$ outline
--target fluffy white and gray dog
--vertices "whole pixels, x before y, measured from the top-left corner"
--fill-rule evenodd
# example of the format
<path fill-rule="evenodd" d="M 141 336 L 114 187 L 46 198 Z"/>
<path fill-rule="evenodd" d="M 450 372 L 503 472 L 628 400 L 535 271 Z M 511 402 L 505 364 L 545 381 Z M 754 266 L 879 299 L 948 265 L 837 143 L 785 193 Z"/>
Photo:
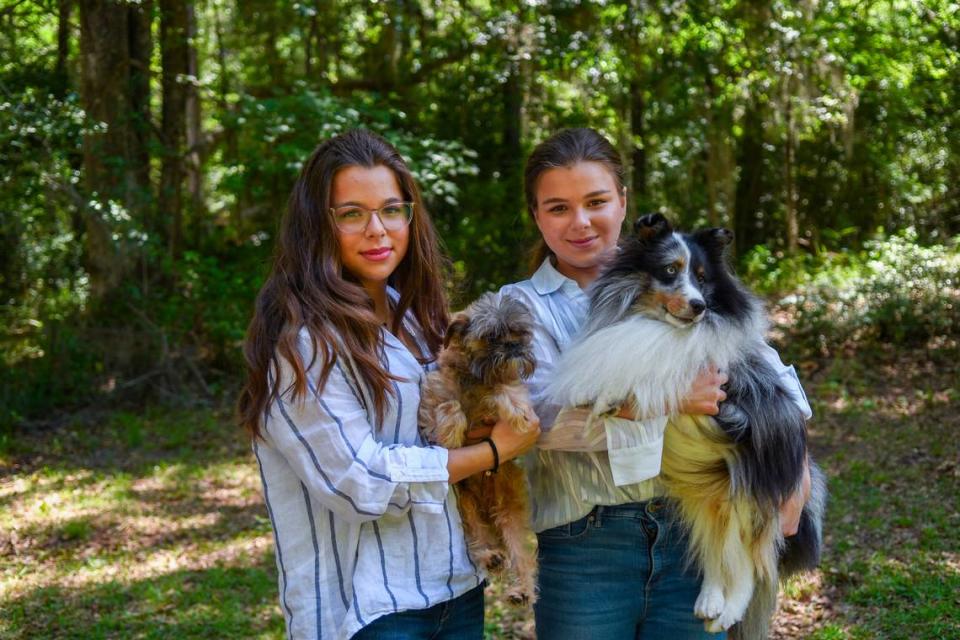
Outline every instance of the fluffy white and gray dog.
<path fill-rule="evenodd" d="M 798 535 L 783 539 L 778 506 L 800 487 L 807 455 L 805 418 L 776 371 L 763 356 L 767 324 L 761 303 L 737 280 L 728 266 L 725 254 L 733 233 L 723 228 L 704 229 L 691 234 L 677 233 L 663 216 L 654 213 L 637 220 L 635 234 L 624 241 L 616 257 L 591 288 L 588 317 L 580 337 L 562 356 L 550 393 L 562 405 L 593 405 L 596 414 L 631 400 L 638 415 L 668 415 L 660 479 L 678 506 L 678 514 L 689 528 L 689 559 L 700 566 L 704 580 L 693 611 L 711 632 L 730 628 L 735 638 L 765 638 L 775 609 L 779 579 L 796 571 L 815 568 L 819 561 L 826 489 L 822 473 L 811 461 L 812 494 L 802 513 Z M 711 362 L 728 372 L 727 397 L 716 417 L 677 415 L 681 395 L 689 389 L 701 366 Z"/>

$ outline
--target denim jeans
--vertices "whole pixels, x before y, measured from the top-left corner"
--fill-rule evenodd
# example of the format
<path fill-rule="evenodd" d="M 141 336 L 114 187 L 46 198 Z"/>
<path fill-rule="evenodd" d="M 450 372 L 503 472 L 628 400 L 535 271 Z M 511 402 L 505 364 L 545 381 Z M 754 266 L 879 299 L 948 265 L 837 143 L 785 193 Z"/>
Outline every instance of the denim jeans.
<path fill-rule="evenodd" d="M 425 609 L 403 611 L 389 614 L 379 618 L 352 636 L 353 640 L 483 640 L 484 600 L 483 584 L 458 597 Z"/>
<path fill-rule="evenodd" d="M 694 616 L 693 611 L 702 580 L 696 567 L 688 567 L 685 561 L 687 543 L 684 529 L 672 516 L 673 510 L 664 499 L 654 499 L 647 502 L 595 507 L 585 518 L 539 533 L 539 594 L 535 608 L 537 637 L 549 640 L 631 640 L 640 639 L 701 640 L 726 638 L 724 633 L 712 634 L 705 631 L 703 621 Z"/>

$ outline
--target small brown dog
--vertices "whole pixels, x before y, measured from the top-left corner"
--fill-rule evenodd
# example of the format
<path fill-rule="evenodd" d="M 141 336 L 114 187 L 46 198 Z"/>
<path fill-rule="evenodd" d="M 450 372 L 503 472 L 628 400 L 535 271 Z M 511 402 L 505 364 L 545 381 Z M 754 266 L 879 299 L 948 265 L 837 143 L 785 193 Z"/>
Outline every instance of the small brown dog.
<path fill-rule="evenodd" d="M 428 440 L 449 448 L 463 447 L 468 429 L 490 418 L 506 419 L 520 433 L 532 428 L 527 416 L 532 413 L 529 396 L 522 380 L 533 373 L 535 362 L 532 346 L 533 319 L 525 305 L 513 298 L 486 294 L 454 317 L 447 331 L 444 348 L 438 359 L 439 369 L 430 374 L 423 385 L 419 412 L 421 431 Z M 510 603 L 517 605 L 532 604 L 535 599 L 536 556 L 528 546 L 530 520 L 525 477 L 520 467 L 512 460 L 501 464 L 497 473 L 476 474 L 457 483 L 459 506 L 469 550 L 474 561 L 492 573 L 510 569 L 517 578 L 506 591 Z"/>

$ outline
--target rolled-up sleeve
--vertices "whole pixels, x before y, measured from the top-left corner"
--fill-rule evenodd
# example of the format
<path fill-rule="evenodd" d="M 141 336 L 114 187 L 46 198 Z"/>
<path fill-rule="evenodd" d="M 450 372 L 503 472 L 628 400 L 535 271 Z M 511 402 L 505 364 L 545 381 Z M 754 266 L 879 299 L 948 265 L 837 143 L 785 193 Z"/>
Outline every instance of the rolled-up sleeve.
<path fill-rule="evenodd" d="M 761 353 L 768 364 L 779 374 L 780 380 L 790 394 L 791 398 L 801 411 L 805 418 L 808 420 L 813 417 L 812 410 L 804 390 L 800 382 L 794 366 L 784 364 L 777 351 L 768 345 L 764 345 L 764 348 Z"/>
<path fill-rule="evenodd" d="M 441 513 L 448 490 L 447 450 L 441 447 L 396 445 L 379 442 L 360 402 L 351 389 L 339 367 L 334 367 L 322 389 L 317 390 L 311 374 L 310 389 L 303 399 L 293 400 L 289 390 L 272 404 L 264 440 L 282 455 L 313 498 L 345 520 L 359 522 L 376 519 L 386 514 L 399 515 L 411 509 Z M 288 384 L 292 378 L 287 367 L 282 383 Z"/>
<path fill-rule="evenodd" d="M 629 420 L 606 415 L 603 420 L 607 441 L 607 447 L 613 480 L 617 486 L 623 486 L 644 481 L 657 476 L 660 472 L 664 440 L 664 434 L 668 419 L 664 416 L 640 421 Z"/>

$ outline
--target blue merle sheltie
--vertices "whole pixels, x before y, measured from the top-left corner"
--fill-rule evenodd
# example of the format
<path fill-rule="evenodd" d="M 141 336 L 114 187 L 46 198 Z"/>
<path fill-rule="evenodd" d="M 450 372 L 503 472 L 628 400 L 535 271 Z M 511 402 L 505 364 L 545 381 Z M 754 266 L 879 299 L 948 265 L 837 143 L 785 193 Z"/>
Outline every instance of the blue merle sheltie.
<path fill-rule="evenodd" d="M 775 606 L 779 579 L 796 571 L 814 568 L 819 561 L 826 489 L 822 473 L 811 461 L 812 496 L 803 509 L 798 535 L 783 539 L 778 506 L 800 487 L 807 453 L 805 417 L 773 366 L 764 358 L 766 321 L 761 303 L 734 277 L 724 254 L 734 235 L 724 228 L 710 228 L 687 234 L 676 232 L 661 214 L 642 216 L 609 265 L 590 289 L 590 307 L 583 331 L 562 357 L 550 393 L 561 405 L 593 405 L 596 414 L 632 400 L 637 415 L 667 415 L 660 480 L 689 530 L 689 558 L 701 568 L 704 580 L 693 611 L 711 632 L 732 628 L 731 637 L 765 639 Z M 716 417 L 677 415 L 678 403 L 703 365 L 711 362 L 728 372 L 727 395 Z"/>

